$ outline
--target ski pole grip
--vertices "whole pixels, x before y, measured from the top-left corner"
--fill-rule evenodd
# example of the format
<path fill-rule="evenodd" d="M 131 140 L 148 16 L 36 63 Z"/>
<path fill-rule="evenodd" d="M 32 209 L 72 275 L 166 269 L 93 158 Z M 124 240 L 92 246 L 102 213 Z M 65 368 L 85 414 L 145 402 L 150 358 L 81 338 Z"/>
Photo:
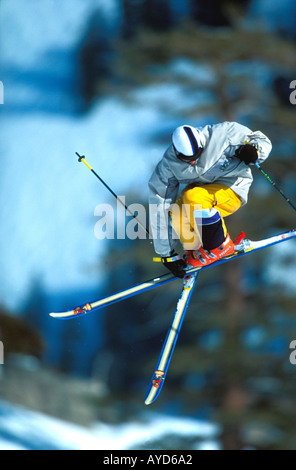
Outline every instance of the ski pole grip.
<path fill-rule="evenodd" d="M 78 157 L 78 161 L 81 162 L 83 158 L 84 158 L 86 157 L 82 156 L 77 152 L 75 152 Z"/>
<path fill-rule="evenodd" d="M 175 254 L 174 255 L 167 257 L 162 258 L 160 257 L 153 257 L 153 262 L 162 262 L 162 260 L 165 260 L 167 262 L 174 262 L 181 259 L 181 257 L 179 255 Z"/>

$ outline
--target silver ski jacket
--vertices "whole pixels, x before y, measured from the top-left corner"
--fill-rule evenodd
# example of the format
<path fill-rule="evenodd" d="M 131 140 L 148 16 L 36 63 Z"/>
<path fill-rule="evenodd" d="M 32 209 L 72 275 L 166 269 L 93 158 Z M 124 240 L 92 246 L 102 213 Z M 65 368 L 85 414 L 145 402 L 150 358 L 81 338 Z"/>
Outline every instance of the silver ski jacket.
<path fill-rule="evenodd" d="M 169 222 L 168 213 L 170 207 L 177 199 L 180 185 L 194 183 L 198 186 L 212 182 L 223 184 L 231 188 L 239 197 L 244 205 L 247 201 L 249 190 L 253 180 L 251 168 L 234 156 L 238 147 L 246 143 L 256 145 L 259 154 L 258 163 L 262 163 L 268 156 L 272 147 L 270 140 L 260 131 L 252 131 L 243 125 L 233 122 L 224 122 L 216 125 L 210 125 L 200 128 L 206 139 L 206 144 L 200 157 L 193 166 L 178 159 L 172 145 L 167 150 L 155 169 L 149 181 L 149 193 L 150 223 L 155 251 L 162 256 L 169 256 L 176 245 L 176 241 L 172 236 L 172 229 Z"/>

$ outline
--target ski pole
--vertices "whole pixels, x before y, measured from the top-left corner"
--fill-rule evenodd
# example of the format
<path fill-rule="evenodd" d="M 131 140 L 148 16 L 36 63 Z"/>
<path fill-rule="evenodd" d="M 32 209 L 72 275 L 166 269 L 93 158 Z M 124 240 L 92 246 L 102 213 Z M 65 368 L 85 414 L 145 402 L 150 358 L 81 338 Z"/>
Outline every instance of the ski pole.
<path fill-rule="evenodd" d="M 140 221 L 135 215 L 121 200 L 116 194 L 105 182 L 93 169 L 85 160 L 85 156 L 81 156 L 78 152 L 75 152 L 78 157 L 78 161 L 80 162 L 82 161 L 91 171 L 99 180 L 108 190 L 116 199 L 118 201 L 124 206 L 126 210 L 138 223 L 146 232 L 150 238 L 150 233 L 148 230 Z"/>
<path fill-rule="evenodd" d="M 290 206 L 296 211 L 296 207 L 291 201 L 277 185 L 272 179 L 262 168 L 256 161 L 255 164 L 255 165 L 260 171 L 264 176 L 274 187 L 283 197 Z"/>

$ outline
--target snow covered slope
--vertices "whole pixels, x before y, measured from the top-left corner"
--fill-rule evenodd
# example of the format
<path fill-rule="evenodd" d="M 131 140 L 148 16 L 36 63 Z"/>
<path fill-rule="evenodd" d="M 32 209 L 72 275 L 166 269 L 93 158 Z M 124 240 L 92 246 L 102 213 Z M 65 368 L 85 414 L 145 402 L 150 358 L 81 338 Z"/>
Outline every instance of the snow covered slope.
<path fill-rule="evenodd" d="M 0 258 L 5 268 L 5 276 L 1 276 L 0 289 L 1 303 L 14 310 L 26 300 L 33 279 L 38 279 L 43 288 L 49 295 L 73 289 L 95 288 L 101 280 L 97 263 L 106 245 L 95 238 L 94 227 L 97 220 L 94 216 L 96 204 L 110 202 L 110 195 L 84 166 L 77 163 L 75 152 L 85 154 L 92 165 L 119 195 L 125 194 L 127 189 L 141 190 L 141 197 L 146 198 L 146 184 L 156 160 L 160 158 L 163 148 L 153 148 L 143 145 L 154 127 L 165 120 L 155 107 L 127 106 L 116 98 L 106 98 L 97 103 L 88 115 L 79 115 L 74 111 L 78 99 L 75 95 L 75 81 L 78 41 L 82 34 L 96 2 L 75 0 L 65 1 L 62 6 L 57 2 L 45 1 L 41 3 L 35 0 L 28 2 L 9 0 L 1 4 L 1 41 L 2 47 L 1 62 L 6 101 L 2 107 L 0 145 L 2 163 L 0 179 L 0 197 L 2 201 L 0 215 L 1 230 L 0 241 Z M 112 15 L 111 2 L 100 2 L 108 17 Z M 58 4 L 58 15 L 54 6 Z"/>
<path fill-rule="evenodd" d="M 196 438 L 198 449 L 219 449 L 219 444 L 216 438 L 219 430 L 216 425 L 188 418 L 175 418 L 170 416 L 148 413 L 145 420 L 118 425 L 114 425 L 99 423 L 95 424 L 90 428 L 86 428 L 59 420 L 51 417 L 0 401 L 0 450 L 132 450 L 136 450 L 140 446 L 149 449 L 149 442 L 171 434 L 187 437 Z"/>

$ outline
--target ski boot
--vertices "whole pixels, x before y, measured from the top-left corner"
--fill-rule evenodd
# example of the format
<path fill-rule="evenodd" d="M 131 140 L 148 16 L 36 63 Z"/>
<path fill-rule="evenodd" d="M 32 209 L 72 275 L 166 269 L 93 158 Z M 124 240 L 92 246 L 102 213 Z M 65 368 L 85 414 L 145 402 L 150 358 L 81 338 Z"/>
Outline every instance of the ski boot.
<path fill-rule="evenodd" d="M 206 266 L 220 260 L 220 259 L 233 254 L 236 251 L 235 246 L 228 233 L 225 241 L 218 247 L 210 251 L 205 250 L 201 246 L 198 250 L 190 251 L 186 251 L 184 255 L 184 259 L 187 265 L 187 269 L 193 267 L 193 268 L 202 267 Z"/>

